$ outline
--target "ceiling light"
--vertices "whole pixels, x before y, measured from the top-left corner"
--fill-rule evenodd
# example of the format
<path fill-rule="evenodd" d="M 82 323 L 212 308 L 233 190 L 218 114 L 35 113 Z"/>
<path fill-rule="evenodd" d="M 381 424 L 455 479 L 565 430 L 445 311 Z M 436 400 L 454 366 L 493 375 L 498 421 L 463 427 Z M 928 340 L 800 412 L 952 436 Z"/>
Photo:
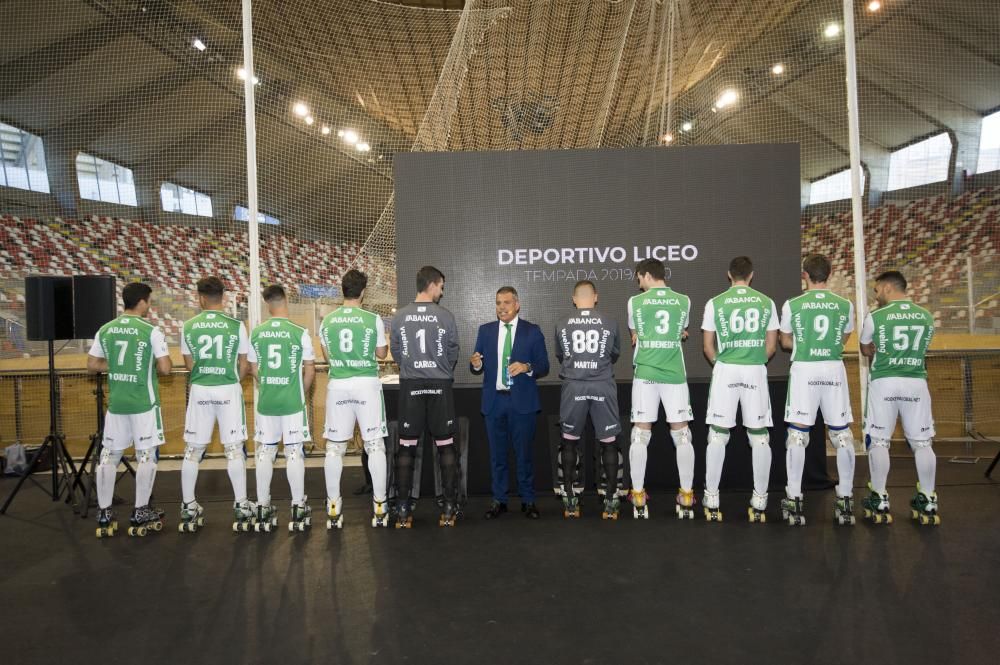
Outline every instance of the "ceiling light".
<path fill-rule="evenodd" d="M 693 123 L 691 121 L 687 121 L 682 124 L 681 129 L 682 131 L 687 132 L 691 131 L 693 127 Z"/>
<path fill-rule="evenodd" d="M 785 69 L 784 64 L 778 63 L 773 66 L 771 70 L 772 74 L 776 75 L 780 75 L 784 73 Z"/>
<path fill-rule="evenodd" d="M 330 127 L 324 125 L 321 130 L 322 135 L 328 135 L 332 132 L 331 131 Z"/>
<path fill-rule="evenodd" d="M 371 147 L 368 143 L 364 142 L 356 143 L 356 149 L 361 152 L 366 152 L 370 151 Z"/>
<path fill-rule="evenodd" d="M 666 144 L 672 143 L 674 141 L 674 137 L 672 133 L 666 133 L 662 138 L 662 142 Z"/>
<path fill-rule="evenodd" d="M 237 76 L 241 81 L 246 81 L 247 75 L 245 68 L 241 67 L 237 69 Z M 260 85 L 260 80 L 255 74 L 254 79 L 254 85 Z"/>
<path fill-rule="evenodd" d="M 195 37 L 192 41 L 192 47 L 200 51 L 205 51 L 207 48 L 206 44 L 199 38 Z"/>
<path fill-rule="evenodd" d="M 293 107 L 293 112 L 297 115 L 301 117 L 305 117 L 309 115 L 309 110 L 306 104 L 302 102 L 297 102 Z"/>
<path fill-rule="evenodd" d="M 881 9 L 882 3 L 878 0 L 873 0 L 867 5 L 867 9 L 871 12 L 876 12 Z"/>
<path fill-rule="evenodd" d="M 311 126 L 314 122 L 314 118 L 311 116 L 306 116 L 304 120 L 305 120 L 306 124 Z"/>
<path fill-rule="evenodd" d="M 717 109 L 721 109 L 731 105 L 737 101 L 738 97 L 738 93 L 732 89 L 728 89 L 722 93 L 716 102 L 713 108 Z"/>
<path fill-rule="evenodd" d="M 345 130 L 342 137 L 344 141 L 350 144 L 355 144 L 359 142 L 359 137 L 357 133 L 353 130 Z"/>
<path fill-rule="evenodd" d="M 825 27 L 824 32 L 825 37 L 830 38 L 834 38 L 838 36 L 841 31 L 841 27 L 836 23 L 830 23 Z"/>

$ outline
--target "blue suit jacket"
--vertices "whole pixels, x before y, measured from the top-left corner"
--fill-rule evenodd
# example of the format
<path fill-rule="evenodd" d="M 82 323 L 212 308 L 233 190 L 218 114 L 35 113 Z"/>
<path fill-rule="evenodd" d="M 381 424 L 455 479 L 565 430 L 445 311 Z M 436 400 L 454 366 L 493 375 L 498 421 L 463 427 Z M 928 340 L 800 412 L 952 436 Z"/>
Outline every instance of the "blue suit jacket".
<path fill-rule="evenodd" d="M 539 326 L 519 318 L 511 353 L 511 362 L 531 363 L 532 367 L 532 376 L 521 374 L 514 377 L 511 389 L 512 406 L 517 413 L 537 413 L 541 408 L 536 380 L 549 374 L 549 361 L 544 336 Z M 496 388 L 497 376 L 498 352 L 497 348 L 500 322 L 498 320 L 481 325 L 479 329 L 474 350 L 483 356 L 483 366 L 478 372 L 470 366 L 474 374 L 484 374 L 481 407 L 482 413 L 487 416 L 492 410 L 497 394 Z"/>

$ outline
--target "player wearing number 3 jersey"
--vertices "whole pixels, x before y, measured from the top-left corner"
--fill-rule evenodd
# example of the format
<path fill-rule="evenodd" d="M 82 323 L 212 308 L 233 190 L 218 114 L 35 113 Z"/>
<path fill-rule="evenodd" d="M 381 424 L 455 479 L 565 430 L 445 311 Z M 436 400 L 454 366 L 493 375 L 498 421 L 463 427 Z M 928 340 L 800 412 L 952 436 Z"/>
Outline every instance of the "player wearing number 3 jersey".
<path fill-rule="evenodd" d="M 706 303 L 703 320 L 703 350 L 707 359 L 714 365 L 709 394 L 706 422 L 710 427 L 706 458 L 706 484 L 704 500 L 706 520 L 721 520 L 718 490 L 730 429 L 735 426 L 737 407 L 741 409 L 752 452 L 754 488 L 748 513 L 751 521 L 764 522 L 771 458 L 768 429 L 773 424 L 767 378 L 766 363 L 776 350 L 779 321 L 773 300 L 749 286 L 754 276 L 752 262 L 748 257 L 740 256 L 730 262 L 728 276 L 732 284 L 731 288 Z"/>

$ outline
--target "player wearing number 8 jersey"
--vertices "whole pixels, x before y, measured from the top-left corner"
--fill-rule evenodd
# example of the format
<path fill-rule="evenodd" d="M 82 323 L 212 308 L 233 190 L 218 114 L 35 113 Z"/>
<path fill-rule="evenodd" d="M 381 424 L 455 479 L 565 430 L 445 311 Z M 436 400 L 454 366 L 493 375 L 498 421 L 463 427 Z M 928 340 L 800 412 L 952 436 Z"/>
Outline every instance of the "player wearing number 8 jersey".
<path fill-rule="evenodd" d="M 184 323 L 181 341 L 182 354 L 190 375 L 190 388 L 185 423 L 184 439 L 186 444 L 182 472 L 182 488 L 181 529 L 186 530 L 185 525 L 196 524 L 203 511 L 194 498 L 199 465 L 211 440 L 215 424 L 219 423 L 219 436 L 225 452 L 228 473 L 234 490 L 234 527 L 247 528 L 254 513 L 253 507 L 247 499 L 245 461 L 246 419 L 241 381 L 249 371 L 247 360 L 249 342 L 245 324 L 223 312 L 225 287 L 220 277 L 201 278 L 197 283 L 197 296 L 202 312 Z"/>
<path fill-rule="evenodd" d="M 870 493 L 864 502 L 866 516 L 878 522 L 889 522 L 889 502 L 886 486 L 890 463 L 889 456 L 890 439 L 898 416 L 902 421 L 904 435 L 913 451 L 918 477 L 917 491 L 911 503 L 914 517 L 926 524 L 939 524 L 937 495 L 935 491 L 936 457 L 931 446 L 935 431 L 927 382 L 925 358 L 934 330 L 934 322 L 931 313 L 910 301 L 906 294 L 907 282 L 899 271 L 888 271 L 876 277 L 875 292 L 879 308 L 869 313 L 865 319 L 860 338 L 861 352 L 872 360 L 864 422 L 870 469 Z"/>
<path fill-rule="evenodd" d="M 824 255 L 812 254 L 805 258 L 802 265 L 802 278 L 808 287 L 804 293 L 785 302 L 781 314 L 780 339 L 782 347 L 793 354 L 785 408 L 785 420 L 788 425 L 786 440 L 786 462 L 787 476 L 786 497 L 782 504 L 783 514 L 791 525 L 804 524 L 803 508 L 802 477 L 810 429 L 815 423 L 817 412 L 821 410 L 830 434 L 830 440 L 836 450 L 839 479 L 834 514 L 840 524 L 853 524 L 853 505 L 852 494 L 855 460 L 854 440 L 849 427 L 852 417 L 846 372 L 841 357 L 844 344 L 854 328 L 854 308 L 849 301 L 831 292 L 826 286 L 831 270 L 831 263 Z"/>
<path fill-rule="evenodd" d="M 387 474 L 384 440 L 387 430 L 382 386 L 378 374 L 378 361 L 387 358 L 388 346 L 383 321 L 377 314 L 361 308 L 367 281 L 365 273 L 351 269 L 342 279 L 343 305 L 330 313 L 322 320 L 319 333 L 322 348 L 329 364 L 329 379 L 327 391 L 325 436 L 326 442 L 325 470 L 329 526 L 342 526 L 342 499 L 340 486 L 345 452 L 358 424 L 368 457 L 368 468 L 372 477 L 373 497 L 373 526 L 387 526 L 386 486 Z"/>
<path fill-rule="evenodd" d="M 764 521 L 771 460 L 768 429 L 772 423 L 766 364 L 776 350 L 779 322 L 774 303 L 770 298 L 750 287 L 754 274 L 751 260 L 744 255 L 730 261 L 728 276 L 732 284 L 731 288 L 706 303 L 702 325 L 704 355 L 714 365 L 709 394 L 706 422 L 710 427 L 706 458 L 705 516 L 710 520 L 721 519 L 718 490 L 730 429 L 736 425 L 736 411 L 740 408 L 752 451 L 754 489 L 748 514 L 752 521 Z"/>

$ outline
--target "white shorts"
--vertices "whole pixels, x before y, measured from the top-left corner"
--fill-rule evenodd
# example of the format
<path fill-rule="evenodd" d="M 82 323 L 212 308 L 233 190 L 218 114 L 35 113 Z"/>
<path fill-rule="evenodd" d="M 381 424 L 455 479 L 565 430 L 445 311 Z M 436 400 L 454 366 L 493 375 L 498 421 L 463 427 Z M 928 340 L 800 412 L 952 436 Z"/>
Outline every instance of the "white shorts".
<path fill-rule="evenodd" d="M 864 428 L 865 434 L 878 439 L 890 439 L 895 428 L 897 415 L 901 418 L 905 437 L 909 440 L 926 440 L 934 437 L 935 431 L 931 407 L 931 401 L 927 383 L 925 379 L 905 377 L 886 377 L 873 380 L 869 383 Z"/>
<path fill-rule="evenodd" d="M 747 428 L 763 428 L 772 426 L 772 419 L 766 365 L 741 365 L 716 362 L 713 370 L 706 416 L 706 424 L 730 429 L 736 425 L 737 406 L 741 408 L 743 425 Z"/>
<path fill-rule="evenodd" d="M 346 441 L 352 439 L 354 435 L 355 423 L 359 426 L 363 440 L 370 441 L 387 436 L 387 429 L 382 385 L 378 377 L 354 377 L 345 379 L 333 379 L 328 382 L 324 439 L 331 441 Z"/>
<path fill-rule="evenodd" d="M 678 384 L 662 383 L 636 378 L 633 382 L 631 404 L 631 423 L 655 423 L 658 418 L 659 407 L 662 402 L 667 422 L 673 423 L 690 422 L 693 418 L 690 402 L 687 382 Z"/>
<path fill-rule="evenodd" d="M 206 447 L 211 441 L 216 421 L 218 421 L 220 440 L 223 445 L 246 442 L 247 436 L 246 421 L 242 386 L 238 384 L 215 386 L 207 386 L 195 384 L 191 386 L 186 414 L 184 438 L 185 443 Z"/>
<path fill-rule="evenodd" d="M 115 451 L 123 451 L 134 445 L 136 450 L 145 450 L 157 447 L 165 443 L 164 431 L 160 406 L 156 406 L 148 411 L 136 414 L 120 414 L 106 413 L 105 418 L 102 445 L 106 448 Z"/>
<path fill-rule="evenodd" d="M 791 367 L 785 409 L 784 422 L 814 426 L 818 410 L 822 412 L 824 422 L 827 426 L 844 427 L 853 421 L 846 370 L 843 363 L 838 361 L 818 361 L 814 362 L 794 362 Z"/>
<path fill-rule="evenodd" d="M 302 411 L 295 414 L 279 416 L 275 415 L 263 415 L 255 412 L 255 442 L 267 445 L 276 444 L 283 441 L 286 446 L 311 441 L 311 435 L 307 412 Z"/>

